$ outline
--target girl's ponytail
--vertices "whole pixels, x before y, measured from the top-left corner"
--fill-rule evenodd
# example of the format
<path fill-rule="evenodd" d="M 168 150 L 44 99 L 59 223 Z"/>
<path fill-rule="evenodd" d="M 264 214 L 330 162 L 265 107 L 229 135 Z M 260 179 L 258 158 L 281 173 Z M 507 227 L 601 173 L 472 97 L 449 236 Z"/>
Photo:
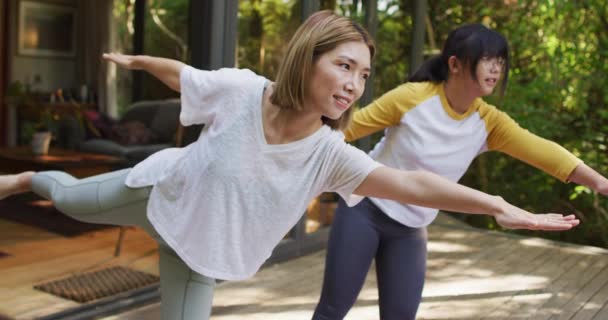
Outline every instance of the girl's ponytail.
<path fill-rule="evenodd" d="M 437 55 L 429 59 L 422 64 L 416 71 L 416 72 L 407 78 L 407 82 L 442 82 L 447 80 L 448 71 L 447 68 L 447 62 L 444 62 L 441 55 Z"/>

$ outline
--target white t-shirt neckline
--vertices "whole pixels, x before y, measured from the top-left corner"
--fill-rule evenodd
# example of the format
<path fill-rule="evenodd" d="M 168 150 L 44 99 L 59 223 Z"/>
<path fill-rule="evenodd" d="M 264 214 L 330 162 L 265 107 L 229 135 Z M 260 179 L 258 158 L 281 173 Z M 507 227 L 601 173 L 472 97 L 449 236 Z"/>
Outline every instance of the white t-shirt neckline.
<path fill-rule="evenodd" d="M 265 82 L 258 101 L 260 101 L 259 106 L 255 112 L 255 123 L 257 139 L 264 151 L 273 152 L 282 152 L 297 148 L 301 148 L 303 146 L 318 140 L 318 136 L 320 136 L 327 133 L 327 130 L 331 130 L 331 128 L 325 124 L 320 128 L 311 134 L 299 140 L 281 144 L 271 144 L 267 142 L 264 131 L 263 114 L 264 96 L 265 90 L 270 83 L 269 82 Z"/>

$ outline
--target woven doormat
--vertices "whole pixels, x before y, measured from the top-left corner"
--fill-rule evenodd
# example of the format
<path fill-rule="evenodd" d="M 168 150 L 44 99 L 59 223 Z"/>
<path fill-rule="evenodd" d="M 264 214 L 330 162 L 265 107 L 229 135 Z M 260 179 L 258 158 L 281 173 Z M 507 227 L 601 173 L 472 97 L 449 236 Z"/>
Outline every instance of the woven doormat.
<path fill-rule="evenodd" d="M 159 277 L 157 276 L 123 267 L 118 266 L 104 269 L 97 271 L 78 275 L 34 286 L 35 289 L 81 303 L 84 303 L 139 288 L 159 282 Z"/>

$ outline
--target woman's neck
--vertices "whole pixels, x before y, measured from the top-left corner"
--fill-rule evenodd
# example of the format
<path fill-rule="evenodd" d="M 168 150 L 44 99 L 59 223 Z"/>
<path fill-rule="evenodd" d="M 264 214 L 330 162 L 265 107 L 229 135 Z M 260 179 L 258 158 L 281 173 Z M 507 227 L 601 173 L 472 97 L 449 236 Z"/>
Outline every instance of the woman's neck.
<path fill-rule="evenodd" d="M 464 86 L 463 81 L 458 81 L 458 79 L 448 79 L 444 84 L 444 91 L 448 102 L 451 108 L 456 112 L 460 114 L 465 114 L 475 99 L 479 97 L 474 94 L 470 94 L 466 87 Z"/>
<path fill-rule="evenodd" d="M 262 110 L 264 134 L 267 144 L 284 144 L 300 140 L 307 137 L 317 131 L 323 125 L 320 115 L 305 111 L 297 111 L 293 109 L 285 109 L 275 105 L 270 102 L 270 97 L 273 90 L 273 84 L 266 89 L 264 96 L 264 101 Z"/>

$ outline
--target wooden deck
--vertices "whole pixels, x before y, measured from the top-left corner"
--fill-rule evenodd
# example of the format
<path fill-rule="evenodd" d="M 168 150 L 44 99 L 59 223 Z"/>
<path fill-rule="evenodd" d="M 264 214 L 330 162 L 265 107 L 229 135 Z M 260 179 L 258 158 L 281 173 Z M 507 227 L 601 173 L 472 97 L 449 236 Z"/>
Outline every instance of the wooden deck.
<path fill-rule="evenodd" d="M 604 249 L 567 244 L 473 229 L 443 216 L 429 228 L 429 257 L 424 299 L 418 314 L 420 319 L 608 319 L 608 251 Z M 15 319 L 32 319 L 77 306 L 77 303 L 61 299 L 32 289 L 33 284 L 114 265 L 121 265 L 157 274 L 157 257 L 154 242 L 142 232 L 136 229 L 128 230 L 122 254 L 119 258 L 112 257 L 118 230 L 114 229 L 90 233 L 70 239 L 0 220 L 0 250 L 10 253 L 12 257 L 0 259 L 0 314 Z M 319 295 L 323 272 L 325 251 L 264 268 L 252 279 L 240 282 L 224 282 L 219 285 L 216 292 L 212 320 L 244 319 L 310 319 Z M 355 306 L 346 319 L 378 319 L 377 295 L 374 270 L 371 270 L 364 288 Z M 156 320 L 160 318 L 158 303 L 147 307 L 106 318 L 104 320 Z"/>
<path fill-rule="evenodd" d="M 442 217 L 429 228 L 429 255 L 427 279 L 423 301 L 417 319 L 595 319 L 600 320 L 608 319 L 608 250 L 548 241 L 536 238 L 527 238 L 469 228 L 449 218 Z M 252 319 L 310 319 L 319 295 L 324 265 L 324 251 L 261 270 L 253 279 L 241 282 L 227 282 L 219 285 L 216 292 L 212 320 Z M 378 319 L 377 296 L 374 270 L 371 270 L 357 303 L 345 319 Z M 110 320 L 140 319 L 149 320 L 159 319 L 159 305 L 155 304 L 142 309 L 103 319 Z"/>

